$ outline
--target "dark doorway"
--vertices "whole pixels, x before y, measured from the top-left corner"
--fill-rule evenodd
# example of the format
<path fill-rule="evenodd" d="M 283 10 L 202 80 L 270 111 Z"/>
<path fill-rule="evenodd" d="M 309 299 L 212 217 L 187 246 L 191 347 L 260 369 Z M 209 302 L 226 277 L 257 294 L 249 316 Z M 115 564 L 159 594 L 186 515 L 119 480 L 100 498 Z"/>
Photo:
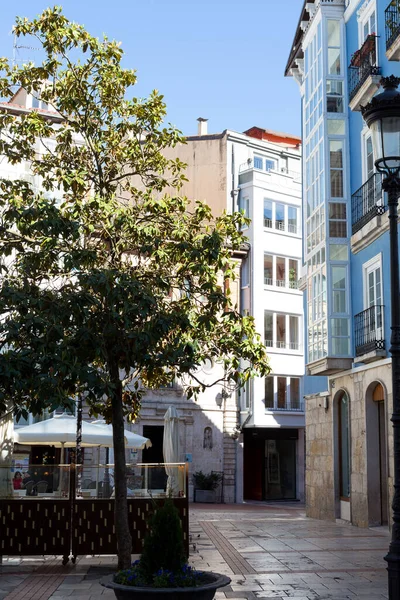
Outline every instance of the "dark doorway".
<path fill-rule="evenodd" d="M 159 464 L 164 462 L 163 451 L 163 444 L 164 426 L 157 426 L 145 425 L 143 428 L 143 436 L 149 438 L 152 443 L 151 447 L 143 450 L 142 457 L 142 462 L 145 463 Z M 167 476 L 164 467 L 148 467 L 147 489 L 166 489 Z"/>
<path fill-rule="evenodd" d="M 265 441 L 265 475 L 264 479 L 265 489 L 264 498 L 267 500 L 296 499 L 296 440 L 268 440 Z"/>
<path fill-rule="evenodd" d="M 296 500 L 296 451 L 298 435 L 297 429 L 282 429 L 250 428 L 244 430 L 244 498 L 250 500 Z"/>

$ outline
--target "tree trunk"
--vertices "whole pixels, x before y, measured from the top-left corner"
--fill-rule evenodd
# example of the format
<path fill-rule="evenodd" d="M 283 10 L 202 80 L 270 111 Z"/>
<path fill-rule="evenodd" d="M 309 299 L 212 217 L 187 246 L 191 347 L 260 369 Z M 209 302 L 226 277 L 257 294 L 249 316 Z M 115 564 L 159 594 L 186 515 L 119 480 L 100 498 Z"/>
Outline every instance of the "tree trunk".
<path fill-rule="evenodd" d="M 112 419 L 113 433 L 114 455 L 114 473 L 115 495 L 115 523 L 117 543 L 118 559 L 118 569 L 128 569 L 131 565 L 132 538 L 129 531 L 127 497 L 126 468 L 124 430 L 124 422 L 122 398 L 122 386 L 119 375 L 118 364 L 110 364 L 110 372 L 111 380 L 114 386 L 114 391 L 112 397 Z"/>

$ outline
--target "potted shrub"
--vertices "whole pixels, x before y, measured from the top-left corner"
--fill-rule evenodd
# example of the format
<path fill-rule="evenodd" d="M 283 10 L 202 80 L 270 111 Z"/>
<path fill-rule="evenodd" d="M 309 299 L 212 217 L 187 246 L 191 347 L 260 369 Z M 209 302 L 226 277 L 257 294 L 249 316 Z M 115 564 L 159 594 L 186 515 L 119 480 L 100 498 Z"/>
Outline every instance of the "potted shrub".
<path fill-rule="evenodd" d="M 216 499 L 215 491 L 222 480 L 222 476 L 218 473 L 214 472 L 210 472 L 209 474 L 205 474 L 201 471 L 193 473 L 193 479 L 195 491 L 195 502 L 215 503 Z"/>
<path fill-rule="evenodd" d="M 118 600 L 135 600 L 142 597 L 148 600 L 161 600 L 163 595 L 172 600 L 176 598 L 180 600 L 210 600 L 214 598 L 216 589 L 228 585 L 231 580 L 227 577 L 218 573 L 197 571 L 188 565 L 185 553 L 181 524 L 178 511 L 169 497 L 162 507 L 156 506 L 155 511 L 149 521 L 149 530 L 145 537 L 141 558 L 133 563 L 130 569 L 119 571 L 114 575 L 110 575 L 101 579 L 100 584 L 114 590 L 115 595 Z"/>

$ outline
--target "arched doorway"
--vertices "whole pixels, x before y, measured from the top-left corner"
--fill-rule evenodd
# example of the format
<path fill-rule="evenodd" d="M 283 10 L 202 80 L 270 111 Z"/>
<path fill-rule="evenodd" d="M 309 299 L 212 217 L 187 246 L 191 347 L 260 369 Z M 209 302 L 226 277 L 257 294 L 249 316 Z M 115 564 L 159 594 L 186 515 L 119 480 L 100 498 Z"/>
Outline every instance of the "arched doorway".
<path fill-rule="evenodd" d="M 350 478 L 351 473 L 350 460 L 350 408 L 349 397 L 345 390 L 340 390 L 335 397 L 334 401 L 335 411 L 335 444 L 336 450 L 335 454 L 336 490 L 336 502 L 337 510 L 336 514 L 342 519 L 347 521 L 351 521 L 350 498 L 351 483 Z"/>
<path fill-rule="evenodd" d="M 386 419 L 385 400 L 385 392 L 382 384 L 378 382 L 374 382 L 367 390 L 366 399 L 366 420 L 367 442 L 367 474 L 368 496 L 368 521 L 370 526 L 387 525 L 388 521 L 388 487 L 387 454 Z"/>

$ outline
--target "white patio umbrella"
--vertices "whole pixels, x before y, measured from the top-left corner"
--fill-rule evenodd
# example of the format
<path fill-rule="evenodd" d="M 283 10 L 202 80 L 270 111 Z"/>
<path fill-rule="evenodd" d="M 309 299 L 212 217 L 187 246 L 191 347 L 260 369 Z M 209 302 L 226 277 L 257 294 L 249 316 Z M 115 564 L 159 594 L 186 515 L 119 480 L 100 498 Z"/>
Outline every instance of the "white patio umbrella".
<path fill-rule="evenodd" d="M 183 492 L 183 476 L 177 466 L 172 466 L 171 463 L 178 463 L 180 458 L 179 441 L 179 418 L 175 407 L 170 406 L 167 411 L 164 417 L 164 426 L 163 449 L 164 461 L 171 465 L 165 467 L 168 477 L 167 488 L 167 492 L 171 492 L 173 496 L 178 496 L 181 491 Z"/>
<path fill-rule="evenodd" d="M 125 443 L 125 448 L 139 449 L 143 449 L 148 448 L 152 446 L 151 440 L 138 434 L 137 434 L 125 429 L 124 431 Z M 106 421 L 98 420 L 91 423 L 92 424 L 102 428 L 106 431 L 112 436 L 112 424 L 106 424 Z"/>
<path fill-rule="evenodd" d="M 77 420 L 76 416 L 69 415 L 63 414 L 54 416 L 53 418 L 24 427 L 15 430 L 14 441 L 26 445 L 46 445 L 58 447 L 62 449 L 61 462 L 64 462 L 64 449 L 76 447 L 77 424 Z M 81 447 L 98 447 L 102 446 L 109 447 L 113 445 L 112 433 L 106 431 L 101 427 L 82 420 L 82 434 Z M 60 489 L 66 490 L 68 487 L 68 483 L 65 478 L 65 474 L 62 469 L 60 472 Z M 96 489 L 98 489 L 98 475 L 96 478 Z"/>
<path fill-rule="evenodd" d="M 53 418 L 24 427 L 15 430 L 14 441 L 21 444 L 32 445 L 49 445 L 64 448 L 76 447 L 77 420 L 75 416 L 63 414 L 54 416 Z M 112 433 L 99 426 L 82 420 L 82 447 L 96 447 L 100 446 L 113 447 Z"/>

